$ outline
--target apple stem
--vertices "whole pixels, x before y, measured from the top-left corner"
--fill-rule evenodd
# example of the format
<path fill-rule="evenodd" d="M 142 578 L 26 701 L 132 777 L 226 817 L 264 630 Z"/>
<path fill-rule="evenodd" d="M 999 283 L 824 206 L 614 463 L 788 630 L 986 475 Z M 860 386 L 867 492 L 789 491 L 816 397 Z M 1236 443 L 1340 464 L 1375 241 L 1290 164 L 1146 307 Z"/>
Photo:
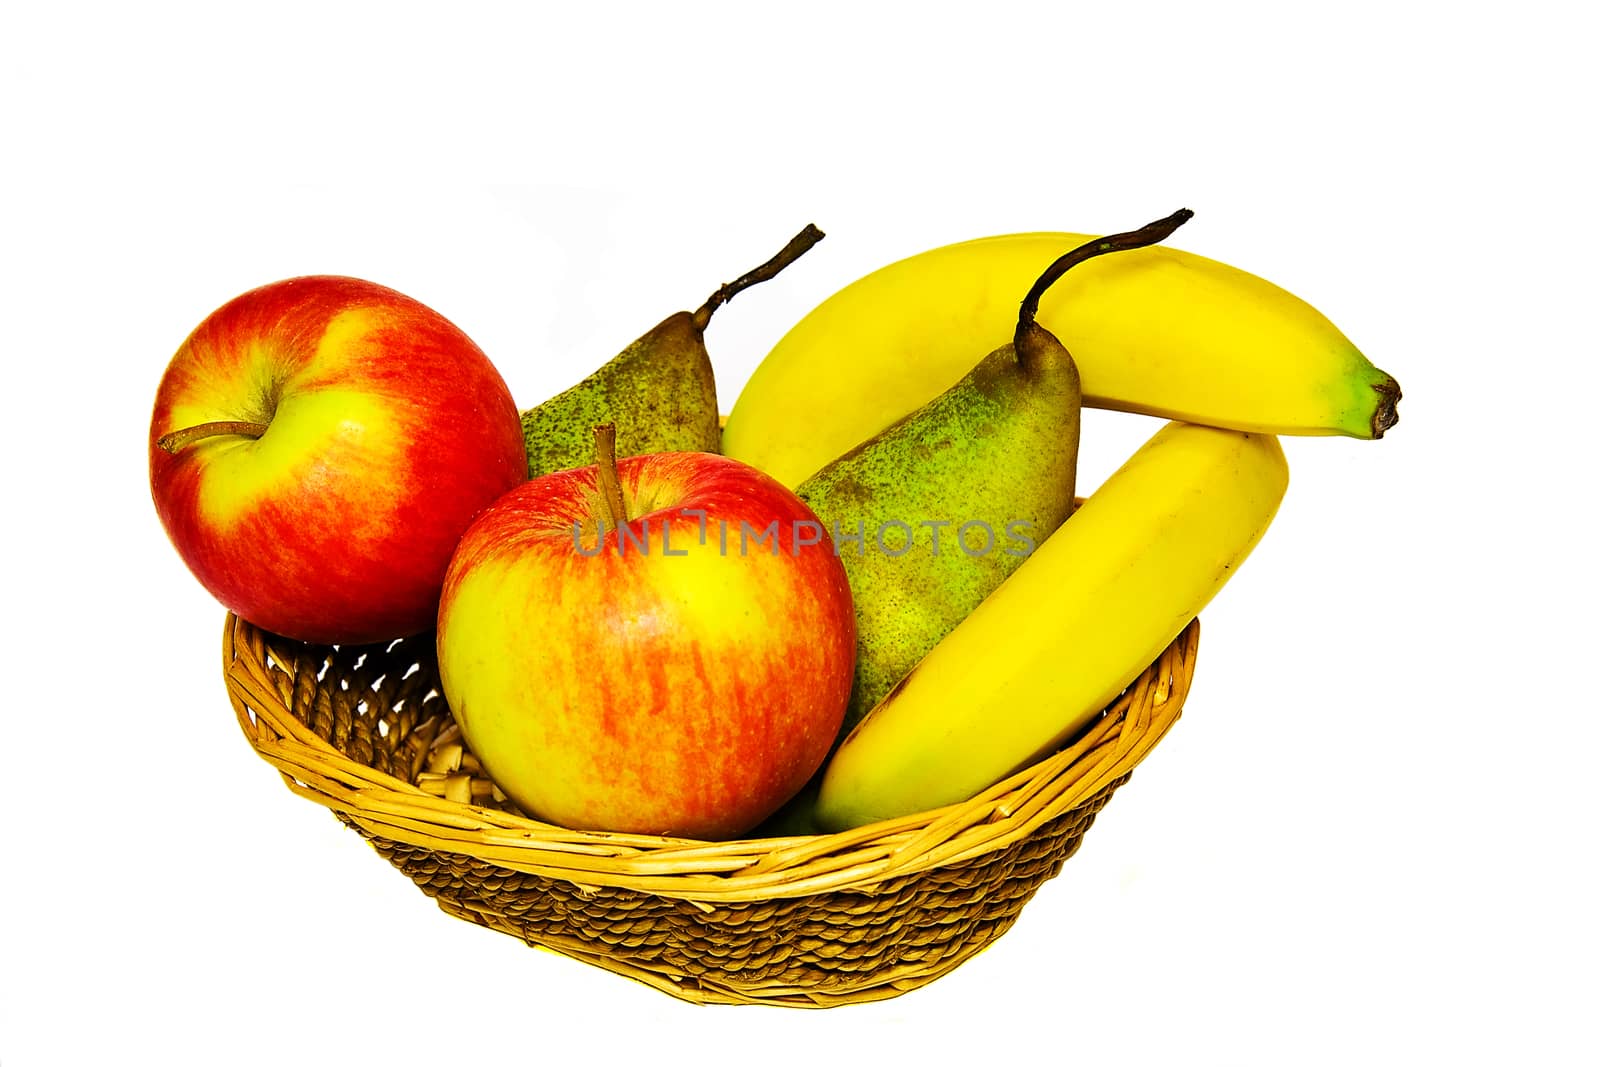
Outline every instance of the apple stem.
<path fill-rule="evenodd" d="M 158 446 L 170 454 L 201 440 L 216 436 L 234 435 L 260 438 L 268 428 L 266 424 L 253 422 L 224 420 L 204 423 L 167 433 L 157 440 Z"/>
<path fill-rule="evenodd" d="M 597 480 L 603 503 L 607 511 L 612 529 L 619 529 L 627 520 L 626 505 L 618 474 L 615 446 L 615 426 L 612 422 L 595 426 L 594 433 L 597 456 Z"/>
<path fill-rule="evenodd" d="M 787 267 L 822 239 L 826 235 L 813 224 L 808 224 L 803 230 L 790 240 L 786 246 L 765 263 L 717 289 L 698 310 L 693 313 L 693 320 L 696 327 L 703 331 L 708 324 L 713 312 L 739 292 L 751 286 L 769 280 Z"/>

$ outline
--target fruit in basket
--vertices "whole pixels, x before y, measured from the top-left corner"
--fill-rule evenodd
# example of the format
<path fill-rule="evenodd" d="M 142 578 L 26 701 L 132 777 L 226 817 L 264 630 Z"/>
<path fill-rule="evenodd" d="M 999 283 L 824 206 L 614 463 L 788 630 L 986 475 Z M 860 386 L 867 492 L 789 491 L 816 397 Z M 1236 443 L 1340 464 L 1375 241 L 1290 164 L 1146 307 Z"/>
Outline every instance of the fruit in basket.
<path fill-rule="evenodd" d="M 1264 433 L 1378 438 L 1396 423 L 1400 390 L 1394 378 L 1375 367 L 1326 317 L 1298 297 L 1255 275 L 1181 250 L 1159 246 L 1102 259 L 1075 271 L 1042 300 L 1038 319 L 1071 350 L 1080 370 L 1085 405 Z M 1091 238 L 1071 233 L 1027 233 L 986 238 L 937 248 L 890 264 L 836 292 L 795 325 L 755 369 L 730 412 L 721 441 L 724 453 L 761 468 L 788 485 L 796 485 L 836 457 L 930 400 L 971 370 L 973 352 L 986 351 L 1009 333 L 1016 296 L 1055 257 Z"/>
<path fill-rule="evenodd" d="M 897 423 L 833 461 L 799 485 L 795 491 L 830 528 L 850 579 L 856 609 L 858 642 L 854 686 L 843 729 L 851 729 L 934 645 L 978 606 L 1071 512 L 1075 497 L 1081 398 L 1078 373 L 1070 353 L 1034 319 L 1041 295 L 1077 265 L 1109 252 L 1122 252 L 1164 239 L 1191 215 L 1185 210 L 1142 229 L 1080 246 L 1049 265 L 1022 299 L 1011 342 L 987 354 L 961 381 Z"/>
<path fill-rule="evenodd" d="M 1079 732 L 1161 653 L 1235 572 L 1269 526 L 1287 487 L 1288 469 L 1277 437 L 1173 422 L 1163 427 L 1118 470 L 984 602 L 928 654 L 848 736 L 824 769 L 814 815 L 821 826 L 835 831 L 964 801 L 1048 753 Z"/>
<path fill-rule="evenodd" d="M 152 499 L 169 538 L 198 581 L 232 612 L 262 628 L 296 639 L 327 644 L 366 643 L 408 636 L 432 627 L 447 561 L 460 535 L 477 513 L 526 476 L 517 406 L 497 369 L 467 335 L 437 312 L 392 289 L 356 278 L 306 275 L 252 289 L 214 310 L 172 356 L 158 387 L 148 435 Z"/>
<path fill-rule="evenodd" d="M 683 452 L 614 459 L 614 438 L 599 434 L 599 463 L 544 475 L 514 489 L 483 514 L 464 535 L 450 564 L 440 607 L 437 640 L 441 687 L 470 747 L 498 787 L 530 815 L 569 828 L 723 839 L 747 831 L 795 794 L 820 765 L 839 729 L 854 672 L 855 624 L 847 577 L 819 521 L 793 493 L 748 465 L 713 454 Z"/>
<path fill-rule="evenodd" d="M 618 455 L 625 456 L 678 451 L 719 452 L 721 430 L 713 367 L 703 337 L 714 311 L 746 288 L 772 278 L 824 237 L 821 231 L 809 225 L 769 261 L 715 291 L 698 310 L 669 316 L 579 383 L 521 414 L 530 477 L 593 462 L 592 427 L 606 422 L 616 426 Z"/>

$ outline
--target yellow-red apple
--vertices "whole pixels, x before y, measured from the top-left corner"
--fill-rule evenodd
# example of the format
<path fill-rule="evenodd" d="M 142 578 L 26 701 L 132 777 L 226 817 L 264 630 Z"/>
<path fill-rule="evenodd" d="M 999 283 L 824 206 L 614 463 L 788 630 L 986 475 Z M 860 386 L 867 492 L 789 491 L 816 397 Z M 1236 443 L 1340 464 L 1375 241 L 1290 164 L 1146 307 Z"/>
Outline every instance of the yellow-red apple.
<path fill-rule="evenodd" d="M 500 373 L 467 335 L 437 312 L 390 288 L 348 277 L 307 275 L 249 290 L 215 310 L 187 338 L 167 366 L 155 398 L 148 443 L 152 497 L 166 533 L 193 574 L 224 606 L 261 628 L 317 643 L 368 643 L 416 634 L 433 626 L 446 565 L 460 535 L 478 513 L 527 476 L 518 409 Z"/>
<path fill-rule="evenodd" d="M 846 573 L 824 528 L 805 504 L 771 477 L 735 460 L 703 453 L 659 453 L 543 475 L 512 490 L 472 523 L 451 560 L 440 605 L 437 644 L 442 689 L 468 744 L 497 785 L 530 815 L 569 828 L 722 839 L 750 830 L 799 790 L 826 757 L 841 723 L 855 668 L 855 618 Z"/>

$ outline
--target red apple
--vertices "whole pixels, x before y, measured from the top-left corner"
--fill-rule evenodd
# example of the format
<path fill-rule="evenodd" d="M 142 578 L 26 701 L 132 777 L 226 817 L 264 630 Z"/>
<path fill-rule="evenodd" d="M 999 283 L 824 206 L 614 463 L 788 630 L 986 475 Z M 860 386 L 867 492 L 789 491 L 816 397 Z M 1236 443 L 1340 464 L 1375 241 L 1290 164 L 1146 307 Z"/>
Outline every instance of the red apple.
<path fill-rule="evenodd" d="M 846 573 L 824 529 L 807 506 L 776 480 L 738 461 L 709 453 L 660 453 L 548 474 L 513 489 L 477 519 L 461 539 L 446 576 L 436 636 L 442 689 L 468 744 L 495 783 L 529 815 L 570 828 L 722 839 L 748 831 L 800 790 L 825 757 L 840 727 L 854 671 L 855 619 Z"/>
<path fill-rule="evenodd" d="M 238 616 L 281 635 L 317 643 L 365 643 L 412 635 L 433 626 L 445 569 L 458 538 L 478 513 L 528 475 L 519 415 L 506 384 L 482 351 L 458 328 L 430 308 L 387 287 L 348 277 L 308 276 L 273 283 L 241 294 L 209 315 L 176 351 L 160 382 L 149 427 L 149 467 L 154 505 L 174 547 L 203 586 Z"/>

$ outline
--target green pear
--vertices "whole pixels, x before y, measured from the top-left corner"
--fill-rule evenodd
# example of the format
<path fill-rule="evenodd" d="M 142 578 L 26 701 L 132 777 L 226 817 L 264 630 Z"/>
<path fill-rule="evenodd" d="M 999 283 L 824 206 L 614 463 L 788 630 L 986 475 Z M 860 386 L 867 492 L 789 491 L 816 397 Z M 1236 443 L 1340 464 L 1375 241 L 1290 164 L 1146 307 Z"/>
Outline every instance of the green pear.
<path fill-rule="evenodd" d="M 1071 514 L 1074 506 L 1082 398 L 1078 370 L 1066 347 L 1034 319 L 1041 294 L 1073 265 L 1101 254 L 1158 242 L 1190 216 L 1181 212 L 1136 232 L 1102 238 L 1072 250 L 1050 265 L 1023 300 L 1013 341 L 992 352 L 946 392 L 828 464 L 796 488 L 830 535 L 847 571 L 856 607 L 858 634 L 856 675 L 841 738 Z"/>
<path fill-rule="evenodd" d="M 695 312 L 680 311 L 665 319 L 579 383 L 521 414 L 530 478 L 554 471 L 593 463 L 593 427 L 608 422 L 616 425 L 618 457 L 670 451 L 720 451 L 720 422 L 713 369 L 703 336 L 715 310 L 742 290 L 776 275 L 825 236 L 810 224 L 770 261 L 720 288 Z"/>

